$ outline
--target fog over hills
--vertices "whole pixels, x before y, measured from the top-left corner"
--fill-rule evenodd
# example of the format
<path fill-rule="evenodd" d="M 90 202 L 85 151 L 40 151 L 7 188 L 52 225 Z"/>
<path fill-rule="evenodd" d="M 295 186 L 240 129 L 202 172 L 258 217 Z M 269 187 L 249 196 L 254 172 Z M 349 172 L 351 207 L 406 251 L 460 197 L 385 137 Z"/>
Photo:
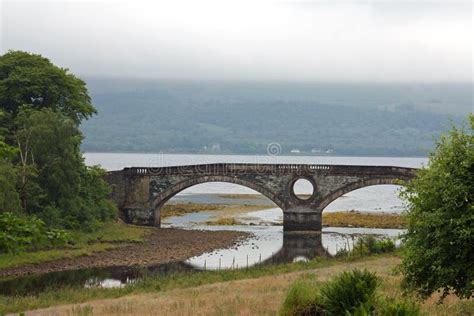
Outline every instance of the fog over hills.
<path fill-rule="evenodd" d="M 450 126 L 450 120 L 457 123 L 472 110 L 472 1 L 425 1 L 367 0 L 322 1 L 278 0 L 258 1 L 178 0 L 88 1 L 3 1 L 1 5 L 0 53 L 15 49 L 39 53 L 86 81 L 99 114 L 81 126 L 86 137 L 82 147 L 84 151 L 265 154 L 268 143 L 280 143 L 283 155 L 293 151 L 305 154 L 425 156 L 433 146 L 433 139 Z"/>
<path fill-rule="evenodd" d="M 451 121 L 457 124 L 472 110 L 472 84 L 428 84 L 314 83 L 211 81 L 205 82 L 121 79 L 85 78 L 99 114 L 83 124 L 82 128 L 86 138 L 83 145 L 85 151 L 167 152 L 174 153 L 221 153 L 264 154 L 269 143 L 281 144 L 282 154 L 288 154 L 292 150 L 305 154 L 424 156 L 433 148 L 433 139 L 449 127 Z"/>

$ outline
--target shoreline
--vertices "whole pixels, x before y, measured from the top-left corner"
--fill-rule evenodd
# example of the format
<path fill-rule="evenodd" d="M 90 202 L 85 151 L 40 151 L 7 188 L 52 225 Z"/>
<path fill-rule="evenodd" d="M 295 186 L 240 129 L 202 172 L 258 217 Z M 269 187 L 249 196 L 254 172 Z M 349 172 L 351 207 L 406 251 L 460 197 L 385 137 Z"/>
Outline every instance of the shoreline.
<path fill-rule="evenodd" d="M 186 259 L 219 249 L 233 247 L 252 234 L 240 231 L 187 230 L 176 228 L 150 228 L 151 232 L 140 241 L 127 240 L 112 242 L 112 248 L 107 248 L 84 255 L 73 257 L 58 258 L 35 263 L 22 263 L 10 267 L 0 268 L 0 278 L 16 277 L 34 274 L 89 268 L 120 266 L 143 266 L 156 265 L 186 260 Z M 220 225 L 226 226 L 243 225 L 257 225 L 244 216 L 255 211 L 275 208 L 271 205 L 258 203 L 263 198 L 259 195 L 245 194 L 216 194 L 216 196 L 236 200 L 236 203 L 203 203 L 179 201 L 168 203 L 162 210 L 162 220 L 175 216 L 183 216 L 191 213 L 208 212 L 213 215 L 204 224 L 209 226 Z M 323 227 L 393 228 L 397 229 L 404 228 L 404 218 L 398 214 L 379 212 L 339 211 L 323 213 Z M 242 200 L 253 199 L 255 203 L 238 203 L 238 199 Z M 262 222 L 258 225 L 281 225 L 281 223 Z M 104 244 L 105 240 L 97 240 L 98 245 Z"/>
<path fill-rule="evenodd" d="M 232 247 L 251 235 L 245 232 L 231 231 L 209 231 L 187 230 L 172 228 L 159 228 L 150 233 L 143 242 L 137 243 L 124 243 L 124 245 L 112 249 L 94 253 L 90 255 L 72 258 L 59 259 L 33 264 L 28 264 L 2 269 L 0 269 L 0 278 L 18 277 L 27 275 L 80 269 L 119 266 L 132 266 L 141 265 L 145 266 L 156 265 L 185 260 L 191 257 L 195 256 L 218 249 Z"/>
<path fill-rule="evenodd" d="M 249 204 L 233 203 L 217 203 L 179 202 L 172 202 L 164 206 L 162 213 L 162 219 L 166 219 L 173 216 L 183 216 L 191 213 L 206 212 L 212 214 L 209 220 L 202 223 L 208 226 L 262 225 L 282 225 L 282 222 L 265 222 L 251 216 L 251 212 L 270 209 L 278 207 L 270 205 L 257 203 L 262 198 L 258 195 L 240 194 L 216 194 L 217 197 L 224 197 L 228 199 L 243 200 L 249 200 L 254 199 L 256 203 Z M 374 228 L 389 229 L 401 229 L 405 228 L 405 220 L 401 214 L 399 214 L 379 211 L 375 212 L 349 210 L 345 211 L 339 211 L 323 212 L 322 227 Z"/>

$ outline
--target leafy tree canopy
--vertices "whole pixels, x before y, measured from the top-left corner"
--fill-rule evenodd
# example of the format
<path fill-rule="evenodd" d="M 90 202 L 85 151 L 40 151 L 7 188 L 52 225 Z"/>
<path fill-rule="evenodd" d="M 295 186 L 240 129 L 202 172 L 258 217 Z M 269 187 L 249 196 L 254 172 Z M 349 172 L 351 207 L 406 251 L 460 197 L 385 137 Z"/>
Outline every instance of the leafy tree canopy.
<path fill-rule="evenodd" d="M 0 108 L 13 117 L 17 115 L 21 106 L 27 105 L 35 109 L 48 108 L 61 113 L 68 117 L 78 124 L 84 119 L 91 117 L 96 111 L 91 102 L 86 86 L 85 82 L 77 78 L 66 69 L 55 66 L 48 59 L 38 55 L 20 51 L 10 51 L 0 57 Z"/>
<path fill-rule="evenodd" d="M 11 146 L 4 142 L 4 138 L 2 134 L 6 131 L 0 128 L 0 201 L 0 213 L 7 212 L 20 212 L 21 208 L 19 195 L 16 186 L 16 174 L 11 160 L 17 151 L 15 147 Z M 0 110 L 0 124 L 5 114 Z"/>
<path fill-rule="evenodd" d="M 471 298 L 474 293 L 474 138 L 474 115 L 469 115 L 470 127 L 458 129 L 453 127 L 449 134 L 442 136 L 438 142 L 435 152 L 430 155 L 428 166 L 419 171 L 417 178 L 407 184 L 401 195 L 408 202 L 407 219 L 407 231 L 404 237 L 405 251 L 402 267 L 404 274 L 404 283 L 407 288 L 415 291 L 424 298 L 441 289 L 443 298 L 451 292 L 462 298 Z"/>
<path fill-rule="evenodd" d="M 64 69 L 53 65 L 48 59 L 41 56 L 20 51 L 10 51 L 0 57 L 0 184 L 2 188 L 0 195 L 0 212 L 21 213 L 39 218 L 50 227 L 91 230 L 102 222 L 116 218 L 117 210 L 109 198 L 110 189 L 103 179 L 105 171 L 97 167 L 86 167 L 80 149 L 83 137 L 79 129 L 80 122 L 97 112 L 91 103 L 85 83 Z"/>
<path fill-rule="evenodd" d="M 21 212 L 20 202 L 20 198 L 15 184 L 17 179 L 14 170 L 13 166 L 10 162 L 6 161 L 0 159 L 0 213 L 8 212 L 12 212 L 17 213 Z"/>
<path fill-rule="evenodd" d="M 80 174 L 83 167 L 83 159 L 79 148 L 82 137 L 77 127 L 72 120 L 59 113 L 47 108 L 38 110 L 22 107 L 15 120 L 16 130 L 14 138 L 19 150 L 18 172 L 21 177 L 20 186 L 24 203 L 25 210 L 31 213 L 47 205 L 61 205 L 64 200 L 72 199 L 79 192 Z M 31 190 L 35 188 L 31 194 L 23 190 Z"/>
<path fill-rule="evenodd" d="M 80 151 L 80 146 L 82 135 L 73 121 L 62 114 L 49 109 L 34 110 L 30 108 L 22 107 L 15 120 L 16 130 L 14 138 L 19 148 L 19 156 L 18 173 L 20 177 L 20 192 L 24 207 L 28 213 L 37 215 L 49 225 L 60 227 L 78 229 L 91 229 L 100 222 L 111 220 L 116 216 L 116 209 L 109 199 L 110 189 L 103 179 L 104 171 L 97 167 L 86 167 Z"/>

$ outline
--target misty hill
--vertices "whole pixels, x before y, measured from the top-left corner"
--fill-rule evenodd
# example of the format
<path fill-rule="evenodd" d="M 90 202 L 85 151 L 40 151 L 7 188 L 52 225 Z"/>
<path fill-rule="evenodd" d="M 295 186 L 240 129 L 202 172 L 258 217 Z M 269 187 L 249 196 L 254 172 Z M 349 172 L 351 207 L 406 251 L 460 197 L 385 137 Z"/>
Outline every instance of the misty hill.
<path fill-rule="evenodd" d="M 456 122 L 472 108 L 471 85 L 377 85 L 254 83 L 204 83 L 131 80 L 93 80 L 86 80 L 99 114 L 81 127 L 86 137 L 83 147 L 85 151 L 167 152 L 180 153 L 227 153 L 264 154 L 269 143 L 280 143 L 284 154 L 296 149 L 303 153 L 328 153 L 344 155 L 399 155 L 403 156 L 424 155 L 433 147 L 433 139 L 449 127 L 450 119 Z"/>

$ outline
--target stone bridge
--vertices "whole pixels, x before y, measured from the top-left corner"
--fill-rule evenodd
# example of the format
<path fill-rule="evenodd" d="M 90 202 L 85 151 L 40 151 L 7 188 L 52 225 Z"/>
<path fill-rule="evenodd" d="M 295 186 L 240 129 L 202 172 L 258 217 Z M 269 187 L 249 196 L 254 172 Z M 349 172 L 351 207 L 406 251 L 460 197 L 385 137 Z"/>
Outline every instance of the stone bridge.
<path fill-rule="evenodd" d="M 127 222 L 140 225 L 160 226 L 160 209 L 166 202 L 181 191 L 194 185 L 209 182 L 226 182 L 238 184 L 254 190 L 267 197 L 283 210 L 283 226 L 285 231 L 320 231 L 322 226 L 321 220 L 323 209 L 334 200 L 346 193 L 367 186 L 385 184 L 398 184 L 400 180 L 409 180 L 415 176 L 416 169 L 400 167 L 382 166 L 328 165 L 288 164 L 235 164 L 219 163 L 213 164 L 193 165 L 155 168 L 147 167 L 124 168 L 120 171 L 112 171 L 107 174 L 106 179 L 113 189 L 112 197 L 117 204 L 120 211 L 120 217 Z M 313 185 L 313 191 L 312 195 L 304 199 L 297 196 L 294 191 L 294 183 L 300 179 L 306 179 Z"/>

